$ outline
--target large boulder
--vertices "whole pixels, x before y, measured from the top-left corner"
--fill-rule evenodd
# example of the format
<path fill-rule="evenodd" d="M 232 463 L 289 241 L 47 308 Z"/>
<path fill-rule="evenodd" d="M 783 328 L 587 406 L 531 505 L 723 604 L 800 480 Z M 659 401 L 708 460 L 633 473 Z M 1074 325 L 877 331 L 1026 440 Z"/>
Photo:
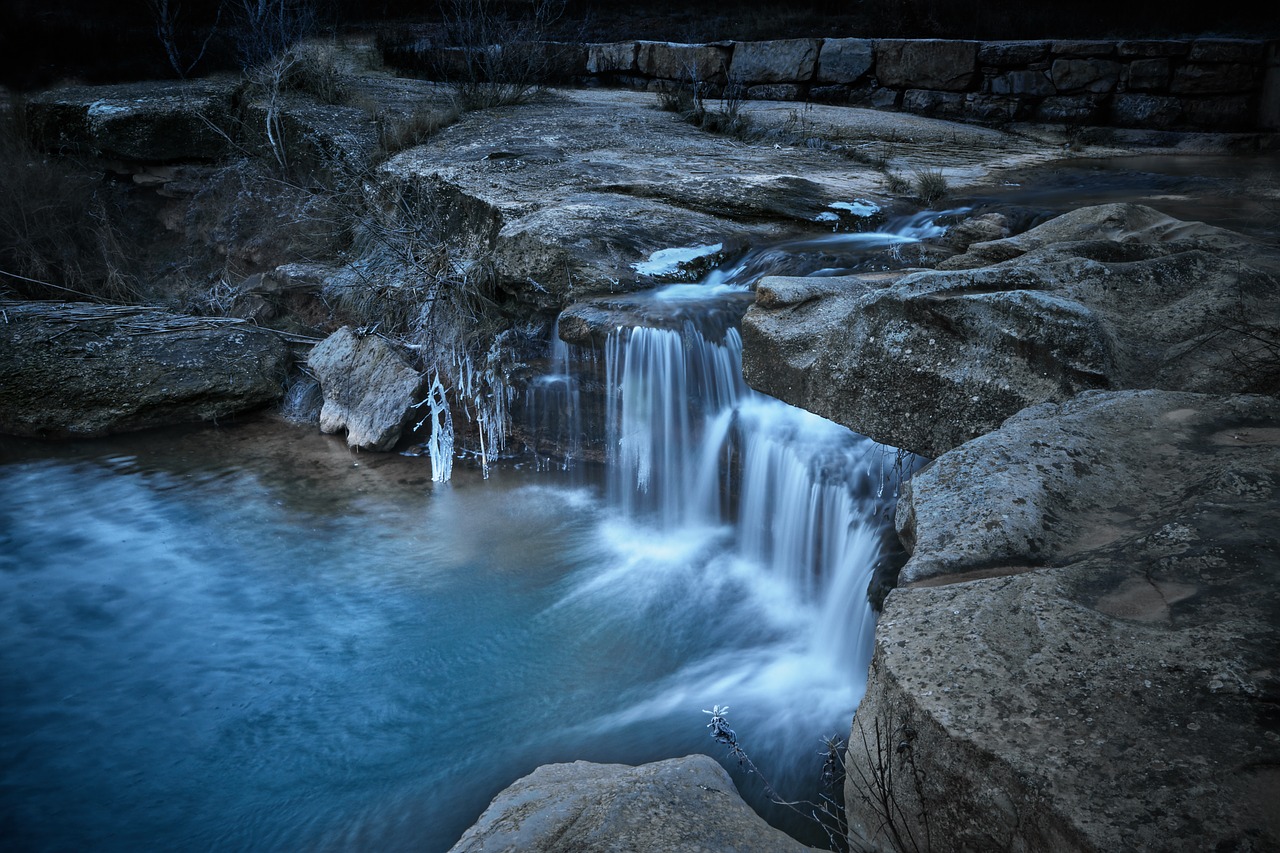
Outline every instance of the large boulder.
<path fill-rule="evenodd" d="M 31 96 L 26 107 L 28 121 L 37 140 L 49 150 L 72 149 L 128 161 L 152 162 L 213 160 L 227 152 L 233 128 L 231 101 L 236 82 L 232 80 L 205 80 L 131 83 L 109 86 L 70 86 Z"/>
<path fill-rule="evenodd" d="M 996 427 L 1009 416 L 1034 403 L 1066 400 L 1083 390 L 1152 388 L 1206 392 L 1273 392 L 1280 387 L 1280 304 L 1274 297 L 1278 283 L 1276 254 L 1229 231 L 1176 220 L 1139 205 L 1104 205 L 1068 213 L 1014 238 L 972 244 L 966 253 L 942 262 L 941 269 L 876 280 L 854 277 L 814 284 L 787 281 L 783 298 L 763 298 L 743 317 L 744 371 L 751 386 L 889 444 L 932 458 Z M 765 278 L 757 289 L 764 296 L 780 290 L 778 280 Z"/>
<path fill-rule="evenodd" d="M 871 69 L 874 59 L 874 43 L 871 39 L 848 38 L 830 38 L 822 40 L 815 80 L 820 83 L 852 83 L 860 79 Z"/>
<path fill-rule="evenodd" d="M 683 44 L 648 41 L 640 41 L 637 50 L 637 68 L 642 75 L 653 78 L 673 80 L 683 83 L 700 83 L 723 84 L 728 78 L 730 51 L 725 46 L 702 44 Z"/>
<path fill-rule="evenodd" d="M 903 574 L 923 582 L 890 593 L 880 620 L 867 694 L 856 713 L 849 754 L 846 797 L 853 834 L 881 844 L 910 836 L 921 849 L 1096 851 L 1131 850 L 1274 850 L 1280 843 L 1274 805 L 1280 779 L 1280 745 L 1273 712 L 1280 689 L 1280 400 L 1158 392 L 1099 392 L 1025 411 L 994 433 L 943 456 L 915 477 L 900 517 L 914 553 Z"/>
<path fill-rule="evenodd" d="M 287 347 L 278 335 L 237 320 L 183 316 L 153 309 L 80 303 L 0 302 L 0 432 L 45 438 L 93 436 L 225 417 L 272 402 L 282 397 L 288 357 Z"/>
<path fill-rule="evenodd" d="M 820 42 L 816 39 L 785 39 L 778 40 L 735 43 L 729 73 L 730 79 L 738 83 L 768 83 L 807 82 L 813 78 L 819 52 Z"/>
<path fill-rule="evenodd" d="M 636 766 L 584 763 L 544 765 L 500 792 L 480 818 L 451 849 L 451 853 L 563 853 L 567 851 L 591 851 L 595 853 L 635 853 L 642 850 L 668 853 L 752 853 L 786 853 L 812 850 L 765 823 L 742 800 L 728 775 L 713 759 L 701 754 Z"/>
<path fill-rule="evenodd" d="M 912 88 L 949 91 L 965 91 L 971 88 L 977 77 L 978 42 L 970 41 L 931 39 L 880 39 L 875 42 L 875 72 L 882 86 L 894 88 Z"/>
<path fill-rule="evenodd" d="M 345 430 L 349 446 L 384 452 L 393 449 L 413 416 L 413 407 L 419 402 L 423 379 L 393 344 L 376 334 L 361 334 L 344 326 L 313 348 L 308 358 L 308 365 L 320 384 L 324 400 L 320 415 L 320 430 L 331 435 Z"/>

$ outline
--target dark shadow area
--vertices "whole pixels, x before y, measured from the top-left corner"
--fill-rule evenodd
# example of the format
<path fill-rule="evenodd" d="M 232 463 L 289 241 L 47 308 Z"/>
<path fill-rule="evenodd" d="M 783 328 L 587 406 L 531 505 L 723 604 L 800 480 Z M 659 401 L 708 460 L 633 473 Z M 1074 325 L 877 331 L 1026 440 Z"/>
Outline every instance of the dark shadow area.
<path fill-rule="evenodd" d="M 1162 38 L 1204 35 L 1236 37 L 1277 37 L 1280 22 L 1264 5 L 1240 2 L 1208 4 L 1186 0 L 1138 0 L 1125 4 L 1088 0 L 1067 4 L 1013 0 L 871 0 L 857 5 L 827 0 L 722 4 L 665 0 L 646 2 L 567 0 L 550 36 L 565 40 L 607 41 L 641 39 L 683 42 L 819 37 L 994 39 Z M 94 0 L 68 0 L 55 4 L 31 0 L 12 0 L 0 5 L 0 85 L 27 90 L 65 82 L 106 83 L 177 76 L 157 33 L 156 0 L 107 4 Z M 361 33 L 395 40 L 406 32 L 428 31 L 442 22 L 444 4 L 406 0 L 295 0 L 314 19 L 316 34 Z M 236 0 L 188 0 L 171 6 L 173 42 L 192 76 L 237 68 Z M 505 0 L 491 4 L 498 14 L 514 19 L 532 15 L 540 0 Z"/>

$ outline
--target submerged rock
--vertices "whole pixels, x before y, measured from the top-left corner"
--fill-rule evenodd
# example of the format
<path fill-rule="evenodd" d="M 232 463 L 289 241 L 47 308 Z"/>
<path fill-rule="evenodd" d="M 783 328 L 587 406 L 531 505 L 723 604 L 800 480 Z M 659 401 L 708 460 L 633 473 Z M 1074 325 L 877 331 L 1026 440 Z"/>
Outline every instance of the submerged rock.
<path fill-rule="evenodd" d="M 320 383 L 324 400 L 319 419 L 320 430 L 331 435 L 346 430 L 348 445 L 366 450 L 387 451 L 395 446 L 412 417 L 414 405 L 419 402 L 423 378 L 390 342 L 376 334 L 360 335 L 348 327 L 343 327 L 314 347 L 308 359 L 308 365 Z"/>
<path fill-rule="evenodd" d="M 1273 251 L 1226 230 L 1176 220 L 1140 205 L 1114 204 L 1080 209 L 1016 237 L 970 245 L 967 252 L 940 264 L 953 269 L 912 273 L 886 286 L 869 286 L 865 278 L 844 278 L 846 286 L 775 306 L 759 301 L 744 317 L 744 371 L 751 386 L 879 440 L 932 458 L 994 428 L 1015 412 L 1040 402 L 1066 400 L 1082 390 L 1154 388 L 1203 392 L 1272 392 L 1280 387 L 1280 368 L 1273 343 L 1280 338 L 1280 303 L 1275 298 L 1280 260 Z"/>
<path fill-rule="evenodd" d="M 281 337 L 238 320 L 185 316 L 142 307 L 107 306 L 84 303 L 0 302 L 0 432 L 41 438 L 91 436 L 225 417 L 278 400 L 283 392 L 288 353 Z"/>
<path fill-rule="evenodd" d="M 1153 392 L 1098 392 L 1024 411 L 995 432 L 943 456 L 913 479 L 898 520 L 913 551 L 903 579 L 928 581 L 890 593 L 880 622 L 868 691 L 855 717 L 846 793 L 851 824 L 865 838 L 912 834 L 922 849 L 1123 850 L 1270 850 L 1280 844 L 1273 808 L 1280 754 L 1274 711 L 1280 688 L 1280 403 L 1274 399 Z M 891 830 L 875 797 L 888 790 L 898 810 Z M 877 762 L 894 773 L 888 788 L 873 781 Z"/>
<path fill-rule="evenodd" d="M 636 766 L 584 762 L 544 765 L 500 792 L 480 818 L 451 849 L 451 853 L 498 853 L 504 851 L 527 853 L 658 851 L 665 853 L 692 853 L 696 851 L 782 853 L 811 850 L 763 821 L 742 800 L 727 773 L 713 759 L 701 754 Z"/>

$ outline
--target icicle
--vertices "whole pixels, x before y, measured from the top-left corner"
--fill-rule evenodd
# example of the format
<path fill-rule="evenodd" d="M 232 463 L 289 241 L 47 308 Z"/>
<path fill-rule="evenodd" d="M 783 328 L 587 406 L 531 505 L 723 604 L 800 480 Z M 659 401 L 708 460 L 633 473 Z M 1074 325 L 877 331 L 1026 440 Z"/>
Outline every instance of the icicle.
<path fill-rule="evenodd" d="M 431 425 L 431 433 L 427 446 L 432 468 L 432 479 L 437 482 L 446 482 L 451 478 L 454 449 L 454 428 L 451 414 L 445 392 L 438 373 L 435 373 L 429 392 L 422 403 L 428 406 L 429 414 L 415 426 L 419 430 L 429 420 Z"/>

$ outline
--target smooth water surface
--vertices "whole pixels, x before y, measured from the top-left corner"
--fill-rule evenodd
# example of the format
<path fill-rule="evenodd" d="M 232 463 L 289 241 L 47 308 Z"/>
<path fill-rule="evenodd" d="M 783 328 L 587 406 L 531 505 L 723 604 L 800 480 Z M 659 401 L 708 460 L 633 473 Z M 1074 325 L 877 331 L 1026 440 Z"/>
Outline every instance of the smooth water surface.
<path fill-rule="evenodd" d="M 266 420 L 245 425 L 163 432 L 63 445 L 0 439 L 0 785 L 0 834 L 9 850 L 319 849 L 445 850 L 499 790 L 543 762 L 582 759 L 633 763 L 695 752 L 724 755 L 706 735 L 704 708 L 728 703 L 732 722 L 758 765 L 777 768 L 775 785 L 800 785 L 818 771 L 820 736 L 845 731 L 865 678 L 814 647 L 818 605 L 729 548 L 730 531 L 714 524 L 656 533 L 601 507 L 602 486 L 500 465 L 489 479 L 459 468 L 451 484 L 432 484 L 426 459 L 351 453 L 342 441 Z"/>

